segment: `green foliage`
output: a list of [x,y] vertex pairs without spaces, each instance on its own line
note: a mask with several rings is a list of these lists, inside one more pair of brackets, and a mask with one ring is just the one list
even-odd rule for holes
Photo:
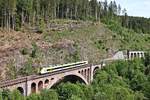
[[88,86],[81,84],[78,83],[77,85],[81,88],[85,96],[84,95],[85,100],[92,100],[94,95],[94,91],[92,87],[93,86]]
[[15,91],[11,92],[10,96],[11,100],[25,100],[24,96],[17,90],[13,90]]
[[39,94],[30,94],[32,95],[28,96],[26,100],[41,100],[41,98]]
[[97,92],[94,97],[94,100],[109,100],[106,93],[104,92]]
[[37,47],[36,43],[32,43],[32,51],[30,55],[30,57],[35,58],[37,54],[38,47]]
[[40,19],[39,24],[39,28],[38,32],[43,33],[41,32],[45,32],[46,26],[45,21],[44,23],[44,19]]
[[[125,27],[132,29],[136,32],[138,33],[142,33],[149,34],[150,32],[149,26],[150,24],[150,19],[141,17],[135,17],[129,16],[128,19],[127,24],[128,22],[128,26]],[[123,22],[123,17],[121,17],[121,18]]]
[[147,52],[145,55],[145,57],[144,62],[145,66],[150,66],[150,52]]
[[[145,74],[144,72],[145,68],[144,63],[142,60],[136,59],[137,60],[129,61],[118,61],[113,63],[106,67],[102,70],[97,71],[93,82],[92,85],[96,93],[94,97],[95,100],[103,99],[104,100],[134,100],[132,99],[138,100],[142,100],[145,98],[149,98],[149,88],[148,84],[149,84],[148,78]],[[108,94],[110,95],[107,95]]]
[[69,99],[74,95],[76,95],[78,97],[83,97],[84,95],[82,89],[78,86],[74,84],[68,83],[64,83],[66,84],[61,84],[57,89],[57,91],[59,95],[59,99],[61,100],[65,100]]
[[20,51],[22,55],[27,55],[28,53],[28,49],[26,48],[24,48]]
[[10,91],[8,89],[4,89],[2,92],[2,96],[3,100],[8,100],[9,99]]
[[75,95],[72,95],[70,99],[66,99],[69,100],[83,100],[81,98]]
[[136,92],[134,98],[134,100],[142,100],[146,99],[143,94],[144,93]]
[[13,100],[61,100],[149,100],[150,98],[150,78],[149,76],[145,74],[146,67],[144,61],[137,59],[130,61],[117,61],[110,64],[105,67],[104,69],[98,70],[94,76],[94,79],[91,85],[86,85],[79,83],[74,84],[69,82],[60,84],[54,89],[46,90],[42,90],[40,94],[32,94],[29,96],[25,98],[17,91],[9,92],[8,90],[4,90],[2,93],[0,90],[0,97],[1,97],[5,100],[9,99],[10,98]]
[[32,63],[33,65],[32,59],[29,58],[28,60],[23,67],[24,68],[21,68],[19,72],[20,72],[20,74],[26,75],[30,75],[34,73],[35,72],[37,71],[33,68]]
[[40,97],[41,95],[41,100],[58,100],[58,93],[57,95],[56,91],[52,90],[43,90],[42,92],[41,90]]
[[142,91],[143,92],[145,97],[150,98],[150,81],[147,81],[143,83],[142,86],[143,86]]
[[[46,25],[50,20],[57,19],[67,19],[84,20],[100,21],[98,20],[104,21],[105,19],[106,23],[109,19],[119,19],[121,25],[128,28],[132,29],[137,32],[148,33],[150,32],[149,26],[150,20],[146,18],[134,17],[128,17],[126,10],[124,10],[124,16],[119,16],[121,11],[122,10],[120,5],[117,6],[116,2],[112,0],[109,4],[106,0],[105,2],[101,2],[97,0],[54,0],[48,0],[50,1],[44,0],[23,0],[25,1],[19,0],[9,0],[11,1],[5,0],[1,0],[0,3],[0,26],[2,27],[15,29],[20,31],[20,27],[24,26],[24,24],[32,25],[33,26],[37,26],[38,24],[39,32],[43,32],[46,27]],[[10,21],[9,25],[6,23]]]
[[0,88],[0,100],[3,100],[2,95],[2,90]]
[[97,48],[101,50],[101,49],[105,49],[105,46],[103,41],[102,40],[98,40],[93,43],[95,44]]
[[[132,29],[123,27],[121,24],[119,19],[114,18],[110,19],[105,18],[101,20],[103,21],[102,22],[106,24],[108,28],[112,30],[112,31],[117,34],[114,37],[113,35],[113,40],[119,40],[121,43],[119,49],[123,49],[138,50],[149,50],[148,46],[147,45],[148,42],[147,42],[148,40],[147,39],[149,36],[150,35],[146,35],[138,34]],[[145,40],[146,40],[147,40],[146,42]]]
[[9,71],[8,69],[7,73],[10,77],[11,79],[15,79],[16,78],[18,74],[18,70],[15,64],[14,63],[16,62],[12,61],[8,64]]
[[69,56],[68,61],[72,62],[76,62],[80,60],[80,56],[78,52],[79,51],[75,51],[73,54],[69,54]]

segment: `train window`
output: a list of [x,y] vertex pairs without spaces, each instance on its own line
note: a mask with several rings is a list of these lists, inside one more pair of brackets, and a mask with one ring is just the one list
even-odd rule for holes
[[47,69],[47,71],[51,71],[51,69]]
[[80,62],[82,63],[78,63],[67,65],[58,66],[50,69],[47,69],[47,71],[55,70],[58,69],[67,67],[71,67],[79,65],[86,64],[86,62]]

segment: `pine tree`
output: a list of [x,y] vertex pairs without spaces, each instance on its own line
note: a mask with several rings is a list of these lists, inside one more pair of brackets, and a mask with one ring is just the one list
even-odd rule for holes
[[98,4],[97,0],[91,0],[90,5],[91,3],[91,9],[92,7],[91,12],[92,10],[92,16],[96,17],[95,18],[96,21],[98,18]]
[[15,19],[16,11],[16,7],[17,1],[15,0],[10,0],[10,18],[11,16],[10,21],[11,19],[10,25],[12,22],[12,26],[11,24],[13,31],[15,28],[15,21],[16,17]]
[[127,10],[125,9],[123,9],[122,14],[124,15],[122,19],[122,26],[127,27],[128,27],[128,19]]
[[119,16],[121,13],[121,7],[119,3],[118,8],[118,12],[117,10]]
[[107,0],[105,0],[104,5],[104,16],[107,16],[108,7],[108,3]]

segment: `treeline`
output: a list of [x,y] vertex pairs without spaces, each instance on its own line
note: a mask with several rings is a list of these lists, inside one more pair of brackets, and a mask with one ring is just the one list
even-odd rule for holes
[[92,84],[88,85],[86,85],[79,83],[74,84],[69,82],[60,84],[54,89],[52,90],[42,90],[40,94],[32,94],[29,96],[25,97],[20,94],[19,91],[16,90],[12,92],[7,91],[9,90],[0,91],[0,100],[150,100],[150,64],[149,60],[150,58],[150,54],[146,55],[145,60],[135,59],[137,60],[129,61],[120,61],[114,62],[103,69],[97,71],[94,77]]
[[[63,19],[83,20],[94,20],[96,21],[101,20],[103,23],[103,20],[109,20],[114,19],[118,21],[122,24],[122,26],[135,30],[137,32],[146,33],[150,33],[150,19],[135,17],[128,17],[126,9],[122,9],[120,5],[117,5],[115,1],[111,1],[109,4],[106,0],[102,2],[95,0],[0,0],[0,27],[17,30],[18,29],[27,24],[27,25],[34,26],[38,26],[44,23],[46,24],[49,23],[49,20],[62,18]],[[124,16],[117,16],[121,14]]]
[[40,94],[31,94],[30,96],[26,97],[21,94],[18,90],[11,91],[11,92],[8,90],[3,90],[5,91],[0,91],[0,100],[58,100],[58,95],[56,91],[52,90],[42,90]]
[[108,5],[107,0],[104,2],[100,2],[96,0],[0,0],[0,26],[3,27],[10,29],[10,28],[15,29],[24,25],[24,24],[33,25],[37,25],[42,24],[39,22],[43,21],[47,24],[49,20],[59,18],[66,19],[85,20],[99,20],[107,16],[111,17],[111,16],[115,15],[121,11],[121,9],[120,4],[118,7],[117,5],[115,1],[114,1],[109,4]]
[[123,21],[125,17],[121,17],[122,19],[122,26],[127,27],[125,28],[133,29],[135,32],[140,33],[149,33],[150,35],[150,18],[148,19],[149,18],[139,17],[126,16],[126,23],[123,22]]

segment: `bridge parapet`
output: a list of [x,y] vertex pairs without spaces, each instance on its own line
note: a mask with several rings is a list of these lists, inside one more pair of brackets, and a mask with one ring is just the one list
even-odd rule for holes
[[0,88],[3,88],[14,85],[15,84],[22,83],[27,81],[27,77],[23,77],[19,78],[11,80],[4,81],[0,82]]
[[[18,78],[13,80],[9,80],[0,82],[0,88],[4,89],[8,89],[12,90],[16,89],[20,90],[23,95],[28,95],[33,92],[33,88],[32,85],[35,85],[35,91],[39,92],[37,91],[42,90],[38,88],[48,88],[46,87],[50,88],[52,86],[58,81],[67,76],[71,76],[73,75],[79,77],[82,81],[83,79],[84,83],[89,84],[91,82],[91,78],[93,74],[92,70],[91,72],[92,68],[90,64],[86,64],[86,65],[79,66],[75,66],[70,68],[57,71],[52,72],[45,74],[39,75],[41,74],[34,75]],[[46,86],[47,85],[49,86]]]

